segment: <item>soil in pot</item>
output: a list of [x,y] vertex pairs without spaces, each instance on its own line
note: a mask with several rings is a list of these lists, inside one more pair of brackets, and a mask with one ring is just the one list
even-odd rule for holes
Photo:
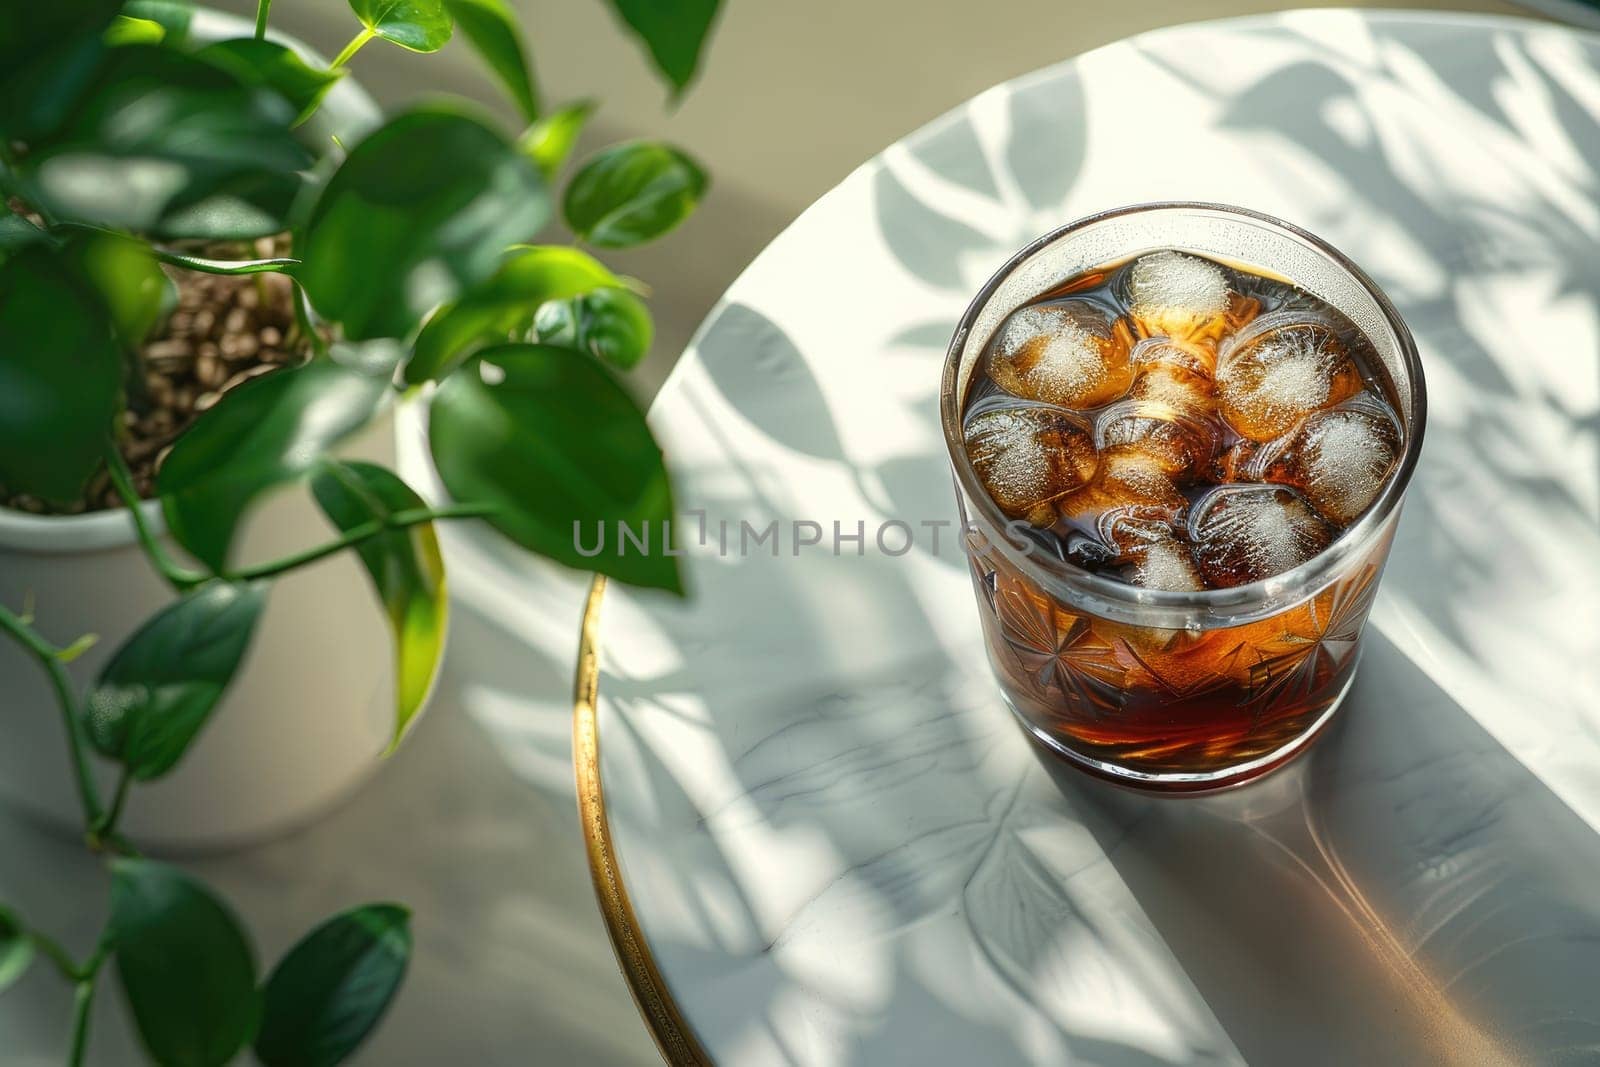
[[[236,276],[216,275],[163,266],[176,287],[177,305],[141,348],[141,379],[129,383],[128,403],[117,440],[140,496],[152,496],[155,472],[171,443],[202,413],[230,389],[254,377],[305,360],[310,343],[295,320],[293,282],[285,275],[271,272]],[[72,514],[120,507],[122,502],[104,469],[88,481],[83,498],[66,508],[53,508],[31,495],[9,493],[0,485],[0,506],[26,512]],[[204,243],[182,250],[213,259],[271,258],[289,255],[287,234],[247,242]],[[26,206],[13,200],[12,210],[26,215]]]

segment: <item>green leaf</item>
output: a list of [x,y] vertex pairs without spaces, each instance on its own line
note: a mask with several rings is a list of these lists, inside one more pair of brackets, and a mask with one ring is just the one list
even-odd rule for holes
[[611,5],[647,47],[658,69],[675,87],[675,95],[683,91],[695,75],[701,53],[718,10],[719,0],[611,0]]
[[172,49],[135,45],[109,49],[77,101],[53,128],[29,143],[33,149],[19,167],[26,199],[50,209],[58,218],[170,237],[243,238],[279,232],[312,157],[290,132],[295,113],[278,93],[243,85],[227,71]]
[[105,439],[119,405],[122,377],[121,351],[105,301],[62,254],[46,244],[32,244],[0,263],[0,335],[6,345],[0,363],[0,482],[13,492],[27,492],[55,504],[69,505],[80,497],[84,484],[101,461]]
[[408,910],[396,904],[370,904],[335,916],[304,937],[275,968],[264,990],[264,1015],[254,1051],[265,1067],[332,1067],[351,1055],[382,1018],[403,979],[411,951]]
[[547,182],[553,181],[573,149],[584,126],[596,107],[595,101],[583,100],[565,106],[533,123],[518,140],[518,147],[534,161]]
[[505,0],[445,0],[445,8],[512,97],[526,121],[533,121],[539,114],[538,96],[525,51],[521,43],[516,18]]
[[250,380],[227,393],[180,436],[160,468],[156,482],[170,530],[187,549],[213,569],[223,569],[241,515],[260,492],[309,472],[328,450],[366,423],[387,394],[387,381],[332,362],[314,361]]
[[566,299],[598,288],[621,286],[621,280],[586,252],[566,246],[526,246],[513,250],[494,275],[456,303],[439,309],[423,327],[404,375],[409,385],[445,378],[476,346],[503,341],[531,326],[538,308],[547,301]]
[[182,45],[187,36],[194,12],[194,5],[186,0],[127,0],[122,9],[124,15],[156,22],[165,29],[165,43],[169,48]]
[[544,224],[550,211],[542,179],[531,163],[483,122],[441,104],[401,113],[355,147],[325,188],[309,221],[300,279],[320,314],[343,324],[347,338],[405,337],[428,312],[495,272],[505,246],[527,238]]
[[451,37],[452,23],[443,0],[350,0],[350,7],[365,28],[377,37],[412,51],[425,53],[439,51]]
[[104,39],[108,45],[117,46],[138,44],[159,45],[166,36],[166,29],[160,22],[121,14],[116,17],[105,32]]
[[[431,690],[444,649],[448,605],[446,595],[444,565],[432,522],[385,531],[360,543],[356,549],[384,606],[394,641],[396,696],[395,724],[389,751],[395,750]],[[323,463],[311,482],[312,492],[325,515],[343,534],[401,512],[425,508],[425,502],[393,472],[368,463],[343,463],[330,460]]]
[[96,70],[106,48],[101,36],[118,14],[121,0],[75,0],[64,3],[37,4],[13,3],[0,4],[0,131],[14,138],[28,139],[60,122]]
[[54,654],[54,658],[59,662],[64,664],[73,662],[99,642],[99,635],[95,633],[86,633],[81,635],[70,644],[57,650]]
[[120,984],[150,1058],[164,1067],[217,1067],[230,1061],[255,1035],[260,1016],[260,996],[255,987],[255,966],[251,947],[233,915],[206,887],[176,868],[145,859],[123,857],[111,861],[111,912],[106,942],[114,953]]
[[207,722],[241,663],[266,601],[265,586],[215,580],[191,591],[150,618],[118,649],[101,673],[85,704],[86,731],[96,751],[121,765],[137,780],[150,780],[168,773],[180,760]]
[[10,910],[0,905],[0,992],[14,984],[26,973],[34,955],[34,943],[25,928]]
[[270,272],[287,272],[300,264],[299,260],[291,258],[275,258],[240,260],[221,260],[191,255],[173,250],[164,248],[155,250],[156,256],[163,262],[190,270],[222,275],[240,275]]
[[66,244],[64,253],[86,280],[97,289],[111,317],[114,329],[126,349],[135,349],[147,338],[161,316],[171,281],[161,270],[149,246],[140,241],[107,231],[91,231],[76,234]]
[[4,198],[0,198],[0,261],[28,246],[36,243],[55,244],[53,237],[48,233],[25,218],[11,211],[8,205],[4,203]]
[[[430,408],[430,449],[443,482],[457,500],[486,503],[497,509],[487,520],[518,544],[570,566],[605,573],[630,584],[683,591],[676,558],[660,551],[665,525],[673,516],[669,481],[659,450],[636,403],[599,363],[577,352],[543,345],[509,344],[486,350],[441,385]],[[618,552],[616,522],[649,539],[649,552]],[[597,522],[606,529],[606,549],[591,558],[578,552],[576,535],[580,526],[585,545],[592,545]]]
[[615,145],[591,158],[576,173],[566,189],[563,205],[565,219],[574,232],[595,246],[626,247],[653,240],[674,228],[690,215],[706,190],[708,179],[697,163],[678,149],[660,142],[638,141]]
[[623,288],[602,289],[567,300],[548,303],[541,308],[534,322],[539,342],[587,352],[625,371],[636,366],[647,353],[653,338],[653,323],[647,305],[636,295]]
[[346,73],[343,69],[329,70],[312,67],[293,50],[275,42],[252,38],[241,38],[215,42],[196,52],[197,57],[230,72],[244,84],[268,88],[282,95],[297,112],[297,122],[316,110],[330,89]]

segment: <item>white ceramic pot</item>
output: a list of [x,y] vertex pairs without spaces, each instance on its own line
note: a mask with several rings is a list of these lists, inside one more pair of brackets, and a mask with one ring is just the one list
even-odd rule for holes
[[[307,823],[347,795],[376,770],[392,728],[390,643],[382,613],[358,560],[346,552],[276,580],[246,659],[213,717],[177,768],[159,781],[134,785],[120,828],[145,848],[185,851],[239,846]],[[92,631],[100,641],[67,669],[80,686],[92,680],[117,646],[175,595],[153,571],[137,542],[131,516],[122,510],[67,517],[38,517],[0,508],[0,602],[17,611],[31,596],[38,630],[60,645]],[[39,666],[12,641],[0,639],[0,797],[67,828],[82,824],[63,728],[47,678]],[[238,563],[257,563],[317,544],[335,535],[303,487],[272,495],[246,517],[240,532]],[[372,100],[346,78],[329,96],[318,118],[320,128],[350,143],[378,120]],[[349,441],[342,454],[392,466],[395,456],[392,420],[386,416]],[[251,26],[231,16],[199,11],[190,30],[201,41],[249,35]],[[96,775],[108,800],[115,778],[112,768],[102,765]],[[163,529],[159,506],[151,501],[144,511],[156,529]]]
[[[171,851],[233,847],[308,823],[348,794],[377,769],[394,721],[389,639],[382,613],[358,560],[348,551],[276,579],[244,663],[209,723],[175,770],[160,780],[135,785],[120,825],[140,846]],[[37,630],[60,645],[92,631],[100,641],[67,669],[79,686],[92,680],[117,646],[175,595],[150,566],[136,539],[130,514],[121,510],[66,517],[39,517],[0,508],[0,602],[17,611],[31,593]],[[0,796],[59,825],[79,828],[81,817],[62,724],[48,679],[38,664],[12,641],[0,642],[0,717]],[[273,495],[247,517],[240,531],[239,561],[256,564],[336,537],[303,486]],[[384,417],[352,441],[343,454],[393,466],[392,420]],[[107,765],[97,776],[107,799],[116,777]],[[145,515],[161,529],[160,508],[147,501]]]

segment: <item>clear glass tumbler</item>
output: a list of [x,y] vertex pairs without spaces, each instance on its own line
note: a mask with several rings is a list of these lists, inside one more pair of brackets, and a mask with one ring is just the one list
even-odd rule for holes
[[[941,387],[941,418],[957,488],[967,552],[990,659],[1004,696],[1030,735],[1045,748],[1084,770],[1130,786],[1163,791],[1199,791],[1240,784],[1267,772],[1302,751],[1331,719],[1354,679],[1361,638],[1422,441],[1426,408],[1422,370],[1413,340],[1392,304],[1357,266],[1320,239],[1285,222],[1241,208],[1199,203],[1157,203],[1116,209],[1071,223],[1025,247],[988,281],[963,315],[948,351]],[[1404,434],[1400,462],[1372,506],[1322,553],[1286,573],[1241,586],[1193,593],[1137,588],[1038,552],[1028,553],[1006,535],[1007,519],[985,492],[966,453],[960,424],[967,383],[993,333],[1014,309],[1085,271],[1165,247],[1190,252],[1290,280],[1342,312],[1368,337],[1389,380]]]

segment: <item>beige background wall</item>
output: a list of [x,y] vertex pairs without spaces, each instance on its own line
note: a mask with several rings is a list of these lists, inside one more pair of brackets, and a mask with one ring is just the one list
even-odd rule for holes
[[[697,216],[658,246],[614,257],[622,267],[652,283],[660,329],[657,347],[639,375],[642,391],[653,391],[705,313],[731,280],[778,231],[855,167],[895,139],[995,83],[1150,28],[1303,6],[1263,0],[985,0],[726,0],[698,82],[675,109],[642,52],[601,0],[512,0],[522,10],[544,93],[551,102],[590,96],[604,101],[584,145],[591,148],[624,137],[651,135],[674,139],[706,163],[713,176],[713,193]],[[374,41],[352,62],[353,71],[385,104],[439,91],[467,92],[495,105],[509,123],[511,115],[465,45],[457,40],[436,57],[414,57]],[[333,55],[351,35],[354,20],[341,0],[275,0],[273,23]],[[1449,9],[1522,14],[1505,0],[1382,0],[1348,6]],[[252,12],[255,0],[226,0],[222,6]]]

